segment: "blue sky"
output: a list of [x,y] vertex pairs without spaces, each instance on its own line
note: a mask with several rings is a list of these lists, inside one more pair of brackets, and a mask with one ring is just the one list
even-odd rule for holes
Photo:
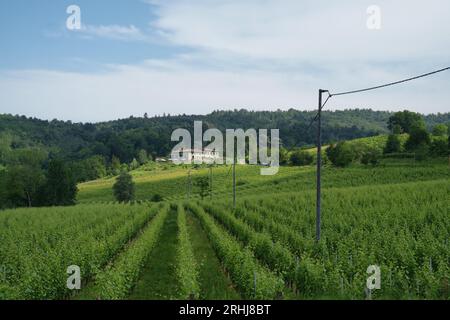
[[139,41],[113,41],[107,38],[84,39],[76,32],[67,30],[66,25],[67,14],[65,9],[72,4],[77,4],[81,9],[83,24],[108,26],[115,25],[128,27],[132,26],[145,31],[151,28],[149,24],[152,20],[152,6],[142,1],[118,0],[111,1],[105,0],[82,0],[78,1],[68,0],[28,0],[8,1],[0,1],[0,21],[3,26],[11,26],[0,29],[0,38],[3,42],[0,64],[1,69],[12,69],[43,68],[69,70],[93,71],[105,64],[125,64],[136,63],[145,59],[167,57],[180,51],[180,49],[165,45]]
[[[199,114],[219,109],[249,108],[254,110],[299,109],[313,109],[316,105],[318,87],[339,91],[393,81],[450,65],[450,3],[445,0],[422,1],[346,0],[338,3],[322,0],[125,0],[5,0],[0,2],[0,113],[22,114],[47,119],[56,118],[77,121],[99,121],[144,114],[180,113]],[[425,113],[450,111],[449,98],[449,74],[443,74],[395,88],[330,101],[329,109],[369,107],[380,110],[401,110],[405,108]],[[81,10],[81,30],[71,31],[66,28],[68,5],[78,5]],[[369,7],[375,4],[379,10],[380,29],[373,30],[367,27],[368,20],[375,17]]]

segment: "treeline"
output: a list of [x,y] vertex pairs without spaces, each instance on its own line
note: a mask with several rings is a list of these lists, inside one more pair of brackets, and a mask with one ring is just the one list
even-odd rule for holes
[[112,160],[108,161],[102,156],[93,156],[83,160],[72,160],[68,161],[51,154],[39,148],[21,148],[15,149],[9,148],[3,155],[2,160],[3,164],[0,168],[0,209],[24,207],[57,206],[73,205],[76,203],[77,185],[79,183],[109,176],[115,176],[136,169],[150,161],[145,149],[139,152],[138,160],[134,158],[131,163],[121,163],[117,157],[113,156]]
[[74,205],[76,200],[77,188],[77,183],[72,170],[63,160],[57,159],[53,159],[49,160],[44,152],[38,149],[21,149],[14,152],[9,161],[7,168],[0,168],[0,209],[8,208],[50,206],[59,206]]
[[[130,163],[139,157],[139,153],[144,150],[150,158],[168,155],[175,144],[169,140],[173,130],[179,128],[185,128],[192,131],[195,120],[203,121],[205,128],[217,128],[221,130],[236,128],[248,129],[273,128],[279,128],[283,146],[289,149],[297,147],[311,146],[315,144],[315,128],[307,128],[310,121],[314,116],[315,112],[298,111],[292,109],[288,111],[256,112],[243,110],[227,111],[217,111],[208,115],[196,116],[181,115],[177,116],[166,115],[159,117],[150,118],[146,116],[139,118],[131,117],[127,119],[92,124],[88,123],[77,123],[58,121],[46,121],[22,116],[0,115],[0,165],[6,148],[16,149],[21,148],[37,147],[46,151],[51,155],[68,161],[85,160],[94,156],[100,156],[110,163],[115,156],[122,163]],[[324,143],[372,136],[389,132],[386,123],[393,114],[389,112],[366,110],[343,110],[345,111],[324,112],[323,119],[323,137]],[[424,117],[427,128],[431,129],[435,124],[450,122],[450,113]]]
[[[387,121],[387,127],[392,134],[378,136],[350,141],[334,141],[324,148],[322,155],[324,163],[330,163],[339,167],[344,167],[356,162],[368,165],[377,165],[382,158],[413,158],[420,161],[432,157],[444,157],[449,156],[450,152],[449,132],[450,124],[438,123],[429,130],[425,121],[425,117],[419,114],[407,111],[394,113]],[[316,153],[306,148],[294,148],[290,150],[283,148],[280,151],[280,163],[283,165],[304,166],[316,163],[317,158]]]
[[356,161],[366,165],[377,165],[382,157],[411,158],[421,161],[431,157],[446,157],[450,154],[449,125],[443,124],[438,124],[434,126],[430,132],[427,128],[424,119],[420,114],[404,111],[395,114],[389,118],[388,127],[391,132],[386,141],[383,145],[367,145],[343,141],[336,144],[331,144],[326,151],[326,155],[329,161],[336,166],[344,167]]

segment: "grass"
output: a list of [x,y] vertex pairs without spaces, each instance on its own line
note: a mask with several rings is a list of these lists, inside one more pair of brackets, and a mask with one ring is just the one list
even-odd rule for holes
[[176,249],[178,244],[177,235],[178,230],[177,221],[177,214],[175,210],[171,210],[168,217],[165,222],[158,242],[149,257],[146,264],[142,270],[140,279],[129,297],[130,300],[170,300],[178,298],[178,283],[175,271],[176,255]]
[[[323,171],[323,188],[396,183],[402,182],[432,180],[438,178],[450,178],[450,173],[448,169],[448,159],[440,158],[421,162],[410,159],[387,159],[382,161],[381,165],[374,167],[355,164],[345,169],[326,166]],[[251,195],[257,192],[272,193],[288,192],[295,190],[308,190],[315,187],[315,166],[297,167],[280,167],[279,174],[272,176],[260,176],[260,166],[237,166],[237,190],[239,196]],[[136,200],[149,200],[155,194],[160,194],[167,201],[185,200],[186,196],[188,167],[168,167],[167,170],[146,171],[138,170],[132,172],[136,185]],[[115,179],[102,179],[79,185],[80,191],[78,197],[78,203],[107,202],[113,202],[112,188]],[[232,196],[232,178],[230,166],[218,166],[213,169],[213,199],[228,198]],[[206,167],[198,169],[191,169],[193,182],[197,176],[206,176],[210,173]],[[192,189],[192,196],[199,199],[198,192],[193,184]]]
[[193,213],[188,213],[187,218],[187,223],[195,257],[200,267],[199,281],[201,290],[200,299],[205,300],[235,300],[240,299],[240,295],[236,291],[231,281],[225,274],[217,257],[209,241],[200,224],[192,214]]

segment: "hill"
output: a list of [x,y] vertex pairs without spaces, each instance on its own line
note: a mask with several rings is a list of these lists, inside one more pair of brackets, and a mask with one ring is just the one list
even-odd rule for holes
[[[315,143],[315,129],[307,130],[308,125],[315,112],[301,111],[292,109],[288,111],[256,112],[243,110],[227,111],[216,111],[207,115],[182,115],[174,116],[166,115],[149,118],[131,118],[99,123],[76,123],[54,120],[50,121],[4,114],[0,116],[0,166],[2,157],[2,147],[7,141],[14,148],[38,147],[68,160],[80,160],[96,155],[100,155],[110,160],[115,155],[122,162],[130,163],[133,158],[137,157],[140,150],[145,150],[154,157],[168,155],[174,144],[170,140],[171,133],[177,128],[184,128],[192,130],[194,121],[203,121],[205,128],[216,128],[223,130],[230,128],[256,128],[279,128],[283,144],[287,148],[308,146]],[[343,111],[328,111],[323,113],[323,137],[324,143],[340,140],[347,140],[372,136],[388,132],[387,121],[393,113],[384,111],[362,110],[345,110]],[[450,123],[450,113],[423,116],[429,129],[438,123]]]

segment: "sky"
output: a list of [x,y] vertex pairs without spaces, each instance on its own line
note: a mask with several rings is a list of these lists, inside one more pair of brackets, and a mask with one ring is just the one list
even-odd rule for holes
[[[327,89],[333,92],[347,91],[394,81],[450,66],[450,2],[446,0],[370,0],[131,0],[2,0],[0,6],[0,113],[18,114],[45,119],[56,119],[86,122],[105,121],[132,116],[171,114],[205,114],[217,110],[245,109],[256,110],[317,109],[318,88]],[[407,109],[423,113],[450,112],[450,71],[398,86],[362,94],[332,98],[327,105],[328,109],[368,108],[394,111]],[[80,29],[68,28],[67,20],[73,24],[72,11],[67,12],[68,7],[75,5],[80,9]]]

